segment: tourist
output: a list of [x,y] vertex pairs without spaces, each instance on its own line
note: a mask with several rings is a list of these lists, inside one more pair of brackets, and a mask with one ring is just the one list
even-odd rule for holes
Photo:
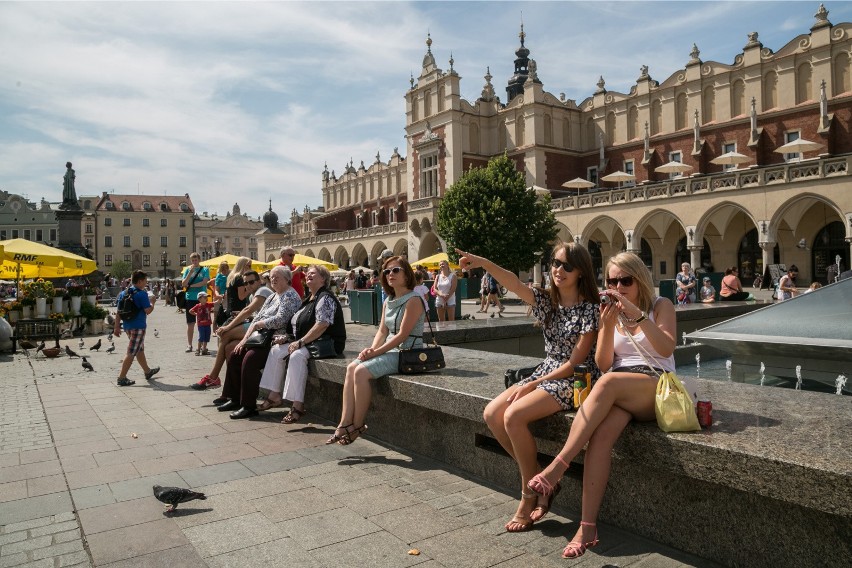
[[261,278],[256,271],[251,270],[244,273],[242,277],[247,292],[252,296],[246,307],[236,314],[231,316],[228,322],[217,328],[216,334],[219,338],[215,361],[211,371],[190,387],[196,390],[204,390],[221,386],[219,374],[228,357],[239,342],[245,335],[250,317],[262,307],[266,299],[274,293],[271,289],[262,286]]
[[810,293],[822,287],[822,285],[820,282],[814,281],[816,282],[812,282],[809,288],[803,292],[805,294]]
[[710,277],[705,276],[702,280],[703,287],[700,290],[701,303],[713,303],[715,300],[716,290],[712,285]]
[[191,265],[183,269],[181,286],[185,291],[185,304],[183,308],[186,310],[185,316],[187,325],[187,347],[185,352],[189,353],[193,353],[193,338],[196,318],[190,311],[192,307],[198,303],[198,294],[206,289],[210,278],[209,269],[200,265],[201,258],[199,253],[193,252],[190,256]]
[[293,264],[296,254],[294,247],[286,246],[280,250],[280,261],[279,265],[290,269],[292,276],[292,286],[298,294],[300,298],[304,298],[305,294],[304,281],[305,283],[305,275],[301,266],[297,267]]
[[780,278],[778,286],[779,294],[779,300],[787,300],[799,295],[799,291],[795,283],[796,278],[798,275],[798,269],[796,265],[791,265],[784,276]]
[[493,305],[498,309],[497,314],[502,318],[502,313],[505,309],[501,302],[499,297],[500,287],[497,279],[490,273],[486,273],[487,283],[486,281],[488,295],[487,295],[484,313],[488,313],[489,309]]
[[333,435],[327,440],[326,444],[338,443],[342,445],[349,445],[367,429],[366,416],[370,405],[372,390],[369,380],[399,371],[399,348],[423,347],[422,341],[425,312],[420,296],[414,290],[416,281],[413,270],[407,260],[399,256],[392,256],[384,262],[381,274],[381,284],[388,298],[383,307],[383,317],[371,346],[362,350],[356,359],[347,366],[343,390],[341,417]]
[[480,306],[476,313],[482,313],[486,312],[486,308],[488,304],[489,289],[489,285],[490,275],[486,270],[483,275],[480,281]]
[[120,292],[116,303],[120,307],[125,296],[132,295],[132,301],[138,311],[134,317],[123,320],[120,314],[121,310],[117,310],[115,320],[113,332],[115,337],[120,337],[123,328],[129,339],[127,350],[121,365],[117,382],[118,386],[130,386],[136,383],[128,378],[127,374],[134,360],[138,362],[143,371],[146,380],[150,380],[160,371],[159,367],[149,368],[144,350],[144,341],[147,325],[147,316],[154,310],[155,298],[152,304],[151,299],[145,289],[147,285],[147,274],[140,270],[135,270],[131,276],[132,286]]
[[198,295],[198,302],[187,311],[195,316],[198,329],[198,346],[195,353],[196,356],[203,355],[209,355],[208,346],[211,335],[212,318],[213,304],[207,302],[207,292],[200,292]]
[[542,497],[527,489],[527,484],[541,469],[537,459],[537,448],[529,427],[531,423],[558,412],[574,409],[572,381],[575,366],[586,365],[595,380],[600,374],[595,359],[595,345],[599,323],[599,292],[596,285],[591,257],[586,249],[578,243],[559,243],[552,254],[551,272],[553,285],[548,291],[538,287],[528,287],[509,271],[484,258],[458,251],[462,256],[459,263],[471,268],[482,267],[523,301],[533,306],[533,315],[540,324],[545,342],[545,359],[530,377],[510,387],[492,400],[484,410],[484,419],[497,440],[518,464],[521,476],[521,499],[514,517],[504,526],[508,532],[523,532],[547,514],[560,485],[556,482],[554,491]]
[[348,296],[348,292],[352,291],[357,289],[355,270],[350,270],[344,286],[344,290]]
[[439,264],[439,271],[433,283],[432,290],[435,296],[435,308],[440,322],[447,321],[455,321],[455,316],[457,277],[450,269],[447,261],[441,260]]
[[[676,344],[676,318],[672,301],[662,297],[655,297],[651,275],[641,258],[632,252],[623,252],[609,259],[606,270],[606,293],[612,301],[601,305],[600,327],[595,358],[599,369],[610,369],[596,382],[574,418],[566,443],[552,462],[529,482],[528,487],[544,497],[551,496],[570,463],[585,447],[581,522],[579,529],[563,551],[563,558],[576,558],[583,555],[587,548],[598,544],[596,522],[610,473],[612,448],[623,430],[631,420],[650,421],[655,419],[654,401],[658,376],[664,371],[675,372],[674,351]],[[628,337],[628,332],[650,355],[650,360],[638,352]]]
[[418,272],[414,272],[415,276],[415,284],[414,290],[417,295],[423,299],[424,305],[424,309],[426,312],[428,319],[428,313],[429,309],[428,302],[430,291],[428,287],[423,284],[423,280],[422,273]]
[[245,344],[255,330],[269,330],[268,333],[286,333],[286,327],[301,303],[297,293],[291,286],[292,274],[288,268],[279,265],[270,270],[270,278],[274,294],[268,298],[247,329],[244,337],[234,348],[228,359],[228,366],[221,399],[228,399],[217,407],[219,411],[234,411],[228,416],[232,419],[245,419],[258,414],[256,405],[262,371],[265,366],[272,343],[253,347]]
[[368,279],[365,274],[363,269],[358,269],[358,275],[356,278],[356,289],[366,289],[368,285]]
[[750,299],[752,298],[751,294],[743,291],[741,282],[738,277],[738,268],[734,266],[726,270],[722,282],[720,293],[720,301],[738,301]]
[[697,283],[695,276],[691,272],[691,267],[689,263],[684,262],[681,266],[681,272],[676,275],[676,284],[678,289],[677,298],[677,302],[680,306],[695,302],[696,295],[695,295]]
[[[219,265],[212,290],[212,298],[214,306],[214,314],[218,314],[220,310],[224,310],[224,296],[226,292],[227,283],[227,279],[230,269],[228,262],[223,260]],[[218,315],[212,319],[212,330],[214,333],[218,325],[217,319]]]
[[276,337],[259,385],[270,392],[259,411],[281,406],[284,399],[292,401],[291,409],[281,422],[288,424],[296,423],[305,413],[304,399],[310,355],[307,345],[321,338],[327,341],[329,337],[333,342],[336,355],[342,355],[345,346],[346,332],[342,309],[336,298],[328,289],[327,285],[330,280],[330,272],[324,266],[314,265],[307,269],[306,282],[310,295],[303,301],[301,308],[292,316],[292,334]]

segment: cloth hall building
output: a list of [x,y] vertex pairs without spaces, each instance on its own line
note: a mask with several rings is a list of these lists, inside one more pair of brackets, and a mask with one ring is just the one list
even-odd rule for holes
[[[809,29],[776,51],[762,45],[756,32],[747,35],[745,46],[726,63],[702,60],[697,45],[685,58],[685,65],[658,82],[644,65],[628,93],[608,91],[603,77],[590,97],[578,102],[547,93],[522,29],[511,76],[502,102],[488,72],[479,99],[470,102],[460,97],[460,80],[450,56],[448,71],[438,68],[429,38],[420,73],[405,93],[407,143],[404,156],[396,149],[386,162],[378,154],[371,165],[348,163],[341,173],[322,171],[322,210],[295,217],[281,239],[266,239],[266,259],[276,257],[279,246],[291,243],[299,252],[347,266],[373,266],[386,247],[417,261],[446,247],[435,229],[436,213],[444,192],[468,169],[506,152],[534,189],[551,192],[561,240],[575,239],[588,247],[599,267],[620,250],[632,250],[644,258],[657,280],[673,278],[683,260],[718,271],[737,265],[744,283],[771,263],[797,264],[802,282],[826,281],[838,256],[845,271],[849,267],[852,242],[852,37],[852,23],[832,24],[821,4]],[[671,161],[690,166],[682,175],[655,170]],[[578,177],[595,184],[590,189],[566,190],[563,184]],[[803,152],[777,153],[779,146],[801,139]],[[628,174],[620,184],[605,181],[614,171]],[[740,163],[718,163],[723,154]]]

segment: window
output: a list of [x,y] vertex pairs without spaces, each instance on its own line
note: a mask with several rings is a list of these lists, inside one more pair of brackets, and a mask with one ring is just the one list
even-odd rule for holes
[[186,247],[187,245],[187,237],[185,236],[180,236],[179,239],[179,246],[182,247]]
[[207,236],[203,236],[201,239],[201,242],[205,244],[208,242],[208,238]]
[[233,245],[236,246],[240,246],[241,244],[241,242],[240,237],[236,236],[237,237],[233,237]]
[[[669,152],[669,161],[675,162],[682,163],[682,152],[680,151]],[[683,175],[679,173],[673,173],[668,175],[670,179],[674,179]]]
[[131,219],[129,218],[124,218],[123,221],[123,226],[127,227],[131,226]]
[[12,229],[12,238],[19,238],[19,230],[17,229]]
[[86,248],[92,248],[93,246],[93,240],[90,238],[86,238],[85,240],[85,244]]
[[161,227],[167,227],[167,220],[166,218],[162,218],[161,221]]
[[93,224],[89,223],[88,222],[85,226],[85,232],[88,233],[93,233]]
[[57,241],[57,229],[50,229],[50,241]]
[[142,246],[145,247],[150,247],[150,237],[148,236],[143,236],[142,239]]
[[131,245],[131,237],[129,236],[124,236],[123,239],[123,246],[126,247],[130,247]]
[[186,212],[190,211],[189,210],[189,208],[187,204],[185,203],[181,203],[180,206],[181,211]]
[[421,175],[420,176],[420,197],[430,197],[438,195],[438,158],[437,154],[421,157],[420,164]]
[[[625,160],[623,165],[624,167],[624,172],[629,174],[634,175],[635,169],[635,163],[634,159],[628,159],[630,160]],[[628,181],[623,185],[630,186],[635,185],[635,181]]]
[[258,260],[257,253],[255,250],[253,250],[251,251],[250,252],[250,258],[253,260]]
[[150,255],[143,255],[142,259],[143,263],[143,267],[149,267],[150,265]]
[[249,243],[253,245],[257,244],[257,239],[254,237],[250,237],[249,239]]
[[182,254],[180,255],[179,256],[179,261],[181,265],[185,265],[187,262],[187,254]]
[[35,240],[39,242],[43,241],[43,230],[41,229],[36,229],[35,233],[36,237]]
[[104,243],[105,247],[112,247],[112,236],[105,236],[104,239]]
[[186,220],[184,219],[180,219],[179,222],[179,227],[186,227]]
[[7,230],[0,230],[0,240],[7,240]]
[[[722,153],[725,154],[731,152],[736,152],[736,147],[737,147],[735,142],[731,143],[723,143],[722,148]],[[736,164],[728,164],[723,166],[723,171],[730,171],[736,168]]]
[[598,184],[598,168],[594,166],[587,168],[587,180],[593,183],[597,186]]
[[109,210],[111,210],[114,208],[114,204],[110,201],[106,201],[105,204],[105,208]]
[[31,230],[29,229],[24,229],[23,233],[24,235],[24,237],[23,238],[27,240],[31,240]]
[[373,226],[377,226],[378,224],[378,212],[376,211],[372,211],[372,218],[371,225]]
[[132,262],[130,254],[125,254],[124,257],[124,262],[130,263]]
[[148,218],[143,218],[142,222],[142,226],[145,227],[149,227],[150,225],[150,219]]
[[110,226],[113,224],[111,223],[112,219],[108,217],[104,219],[104,226]]
[[160,206],[160,211],[164,212],[168,210],[168,207],[166,203],[161,203]]
[[391,208],[388,209],[388,220],[390,224],[395,223],[395,209],[391,207]]
[[[792,142],[800,138],[800,131],[796,130],[797,131],[791,131],[785,132],[785,143]],[[792,161],[801,160],[801,153],[788,153],[784,155],[785,161],[789,162]]]
[[168,247],[168,237],[166,236],[161,236],[160,246],[163,247]]
[[110,254],[105,254],[104,257],[104,265],[107,266],[112,266],[112,255]]
[[151,204],[152,203],[145,201],[147,202],[143,202],[143,209],[146,211],[151,211],[153,208]]
[[131,205],[129,202],[125,201],[123,202],[122,203],[122,209],[126,211],[132,210],[131,209]]

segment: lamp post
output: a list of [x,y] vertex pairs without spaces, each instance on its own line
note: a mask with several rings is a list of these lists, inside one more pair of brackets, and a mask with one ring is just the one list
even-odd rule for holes
[[220,253],[219,251],[221,243],[221,239],[217,237],[214,241],[215,249],[215,257],[219,257]]
[[165,250],[161,254],[161,263],[163,270],[163,279],[166,279],[167,273],[166,274],[166,270],[168,263],[168,254]]

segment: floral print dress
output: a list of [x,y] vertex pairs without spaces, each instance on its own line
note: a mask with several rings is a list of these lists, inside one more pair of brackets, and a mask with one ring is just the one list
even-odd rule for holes
[[[550,299],[549,293],[539,288],[533,288],[534,299],[533,316],[540,322],[545,342],[545,359],[530,377],[517,384],[522,385],[548,374],[569,360],[572,352],[582,335],[599,330],[599,305],[585,300],[571,307],[553,306]],[[544,381],[535,388],[543,390],[555,398],[563,410],[573,410],[573,376],[559,379]],[[601,374],[595,361],[595,346],[594,344],[583,364],[591,371],[593,380],[597,379]]]

